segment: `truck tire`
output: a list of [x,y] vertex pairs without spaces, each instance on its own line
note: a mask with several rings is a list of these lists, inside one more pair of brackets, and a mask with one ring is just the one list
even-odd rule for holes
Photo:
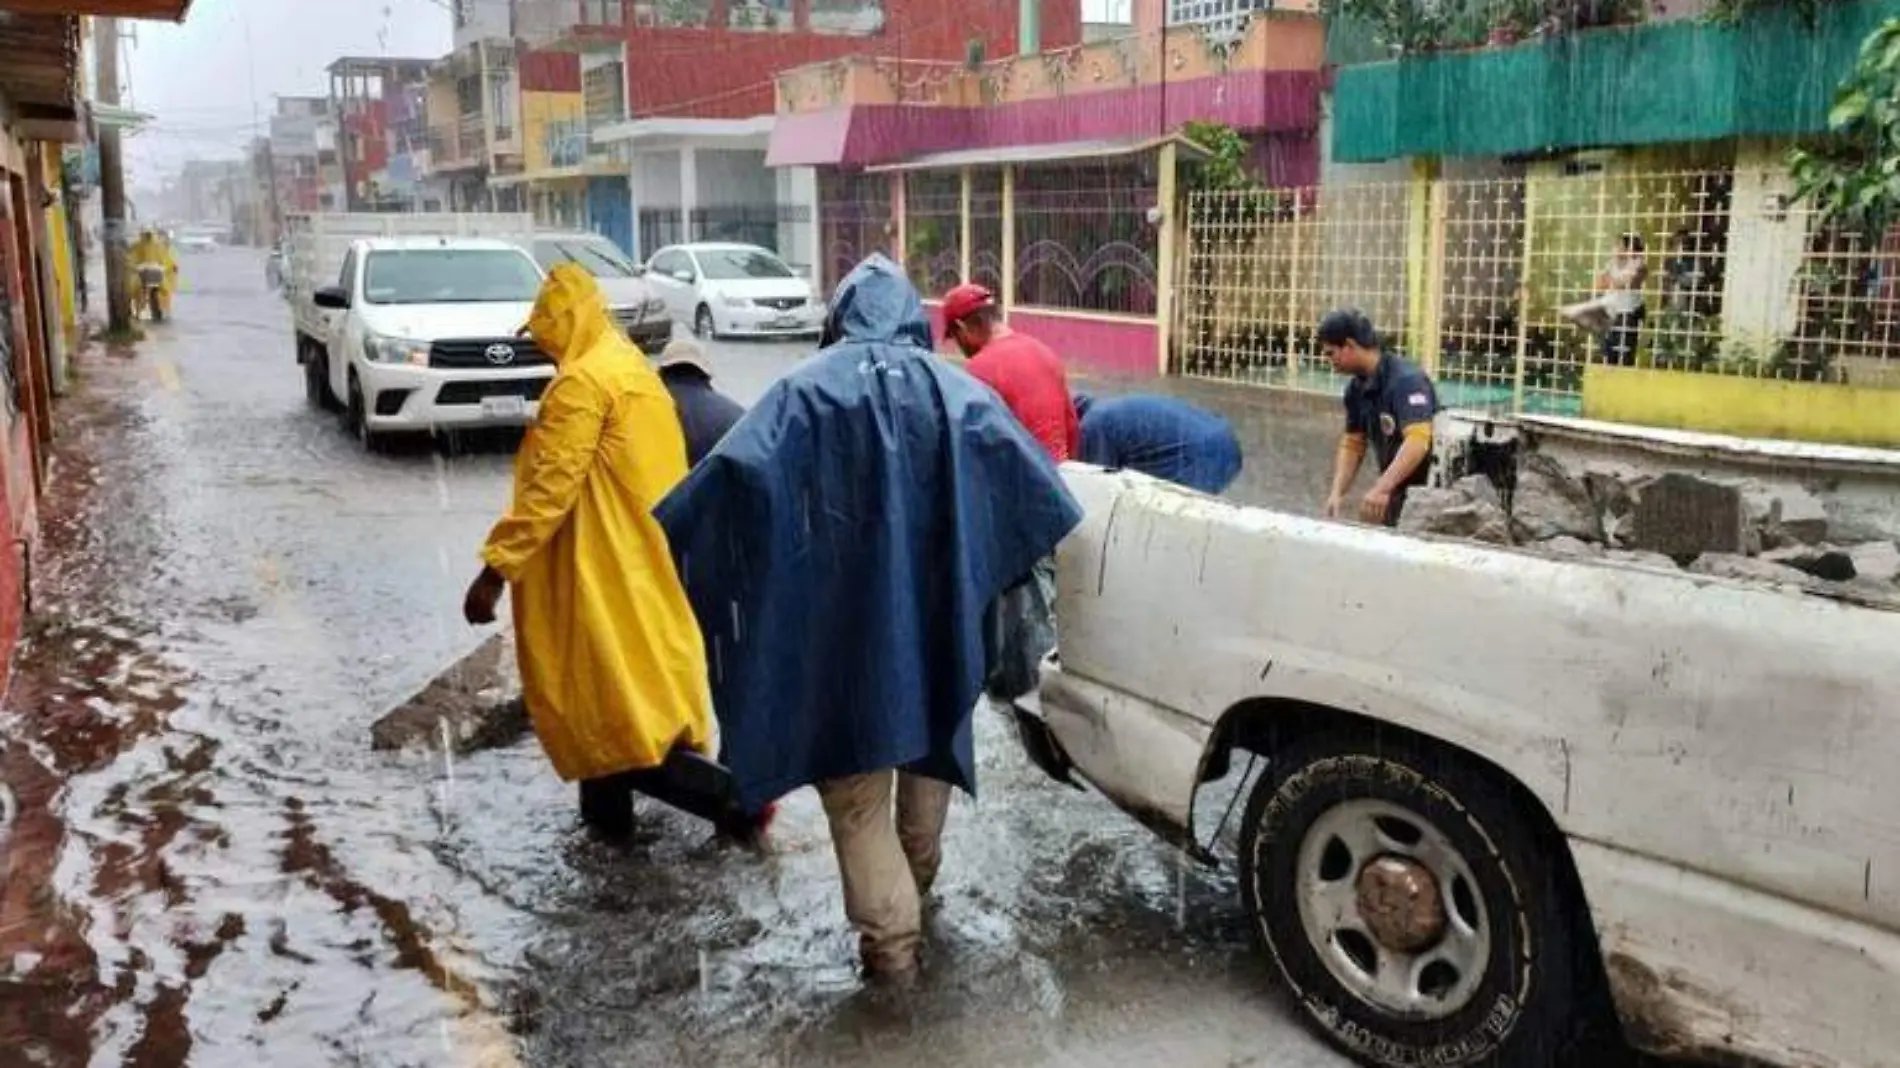
[[304,349],[303,367],[306,399],[310,406],[321,412],[333,412],[337,406],[330,390],[328,378],[327,355],[320,347],[305,341],[302,345]]
[[1590,1014],[1580,1010],[1589,973],[1577,953],[1580,908],[1567,875],[1569,862],[1496,776],[1461,754],[1402,737],[1335,734],[1304,739],[1275,752],[1249,800],[1240,840],[1242,898],[1252,926],[1312,1030],[1364,1064],[1382,1066],[1436,1065],[1535,1068],[1565,1064]]
[[353,374],[349,381],[347,402],[343,408],[341,416],[345,430],[358,440],[366,452],[376,455],[386,451],[386,439],[384,435],[371,430],[367,423],[365,402],[360,385]]
[[694,321],[694,335],[703,340],[711,341],[719,338],[714,317],[708,306],[702,304],[696,309]]

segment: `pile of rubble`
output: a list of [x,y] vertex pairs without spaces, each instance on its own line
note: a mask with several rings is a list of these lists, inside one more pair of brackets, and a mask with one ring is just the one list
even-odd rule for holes
[[1893,540],[1847,542],[1836,535],[1822,501],[1804,489],[1674,472],[1658,475],[1625,465],[1592,462],[1574,470],[1547,454],[1529,452],[1518,457],[1515,485],[1506,494],[1485,475],[1470,475],[1445,488],[1418,489],[1409,494],[1401,524],[1403,530],[1535,548],[1554,555],[1600,557],[1885,601],[1900,599],[1900,549]]

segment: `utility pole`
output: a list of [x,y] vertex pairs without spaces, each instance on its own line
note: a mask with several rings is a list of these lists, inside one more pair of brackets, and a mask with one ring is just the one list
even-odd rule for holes
[[[115,120],[99,129],[100,181],[104,222],[103,236],[109,331],[117,335],[132,329],[130,297],[127,285],[126,209],[121,130]],[[116,108],[121,102],[119,76],[119,29],[117,19],[104,17],[96,19],[95,53],[98,101]]]
[[274,148],[271,137],[267,130],[263,147],[268,179],[270,202],[271,235],[274,242],[282,237],[283,214],[278,184],[278,173],[274,156]]

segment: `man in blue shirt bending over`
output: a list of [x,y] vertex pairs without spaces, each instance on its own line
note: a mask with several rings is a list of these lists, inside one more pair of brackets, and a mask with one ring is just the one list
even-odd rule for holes
[[1167,396],[1135,395],[1097,400],[1079,393],[1074,401],[1081,424],[1082,450],[1079,460],[1107,468],[1133,470],[1212,495],[1222,493],[1239,475],[1243,463],[1239,443],[1230,425],[1216,414]]

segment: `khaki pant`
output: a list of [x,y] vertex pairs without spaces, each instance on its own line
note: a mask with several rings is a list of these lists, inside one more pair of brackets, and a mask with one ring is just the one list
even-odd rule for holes
[[936,780],[889,770],[819,783],[817,788],[827,816],[842,879],[847,919],[859,933],[861,958],[867,970],[887,973],[908,971],[916,966],[921,930],[921,900],[934,883],[941,861],[940,843],[952,787]]

